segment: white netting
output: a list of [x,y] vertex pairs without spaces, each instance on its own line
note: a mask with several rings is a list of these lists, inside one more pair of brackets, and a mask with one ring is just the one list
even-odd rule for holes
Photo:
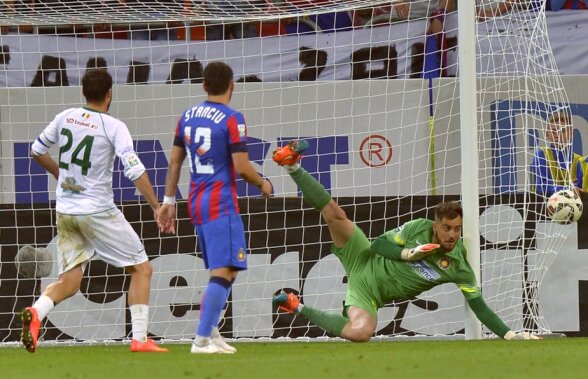
[[16,0],[1,2],[6,12],[0,16],[0,24],[7,25],[17,25],[21,24],[40,25],[84,24],[95,22],[116,23],[133,23],[151,21],[195,21],[210,20],[214,21],[225,20],[256,20],[269,18],[274,19],[343,10],[355,9],[390,3],[385,1],[353,0],[266,0],[206,1],[193,0],[163,1],[88,0],[76,1],[39,1]]

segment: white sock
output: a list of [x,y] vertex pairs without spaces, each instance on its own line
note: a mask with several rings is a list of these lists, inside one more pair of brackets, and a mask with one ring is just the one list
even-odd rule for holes
[[203,347],[211,343],[211,338],[209,337],[205,337],[196,335],[195,339],[194,340],[194,344],[200,347]]
[[298,170],[300,167],[298,163],[296,163],[292,165],[285,165],[283,166],[290,174]]
[[43,320],[50,312],[53,308],[54,307],[54,303],[51,298],[45,295],[42,295],[33,305],[33,306],[37,312],[39,319],[39,320]]
[[149,306],[144,304],[135,304],[129,306],[130,311],[131,315],[132,327],[132,338],[137,340],[144,343],[147,339],[147,332],[148,322]]
[[221,336],[218,327],[214,327],[212,330],[211,334],[211,338],[219,338]]

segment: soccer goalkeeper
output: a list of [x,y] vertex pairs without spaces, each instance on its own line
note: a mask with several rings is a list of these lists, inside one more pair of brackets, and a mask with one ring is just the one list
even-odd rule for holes
[[520,339],[539,339],[528,332],[515,333],[488,307],[483,299],[474,274],[466,259],[466,250],[460,238],[462,226],[462,209],[458,202],[443,202],[435,208],[435,220],[416,219],[386,233],[370,242],[362,231],[347,216],[321,184],[297,164],[308,144],[305,140],[294,141],[274,151],[273,160],[285,168],[301,190],[305,200],[320,212],[327,224],[333,241],[333,252],[342,263],[348,278],[348,286],[343,315],[329,313],[303,305],[295,294],[283,292],[273,297],[273,301],[281,310],[301,315],[331,334],[355,342],[369,341],[377,326],[377,311],[385,304],[395,300],[412,299],[422,292],[444,283],[453,282],[458,286],[473,311],[481,322],[496,335],[507,340]]

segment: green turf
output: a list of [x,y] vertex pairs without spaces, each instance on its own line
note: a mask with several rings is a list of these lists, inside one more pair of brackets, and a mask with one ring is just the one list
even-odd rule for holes
[[130,353],[127,346],[40,347],[36,353],[31,354],[20,348],[0,348],[0,378],[34,378],[39,379],[62,378],[105,378],[109,379],[160,378],[274,378],[278,379],[293,378],[375,378],[408,379],[429,378],[433,379],[452,378],[518,378],[541,379],[588,378],[587,358],[588,354],[588,338],[568,338],[542,341],[411,341],[374,342],[359,344],[335,342],[293,343],[233,343],[238,350],[236,355],[193,355],[189,353],[189,345],[167,345],[171,352],[166,354],[144,354]]

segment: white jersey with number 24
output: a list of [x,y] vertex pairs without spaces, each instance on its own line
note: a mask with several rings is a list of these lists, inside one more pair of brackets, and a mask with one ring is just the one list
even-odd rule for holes
[[108,114],[81,107],[68,109],[58,114],[33,143],[31,150],[34,155],[43,155],[54,143],[59,145],[59,176],[56,193],[56,211],[63,214],[77,215],[101,212],[114,207],[112,184],[114,158],[118,156],[123,164],[125,176],[133,181],[139,178],[145,170],[134,149],[131,136],[125,123]]

